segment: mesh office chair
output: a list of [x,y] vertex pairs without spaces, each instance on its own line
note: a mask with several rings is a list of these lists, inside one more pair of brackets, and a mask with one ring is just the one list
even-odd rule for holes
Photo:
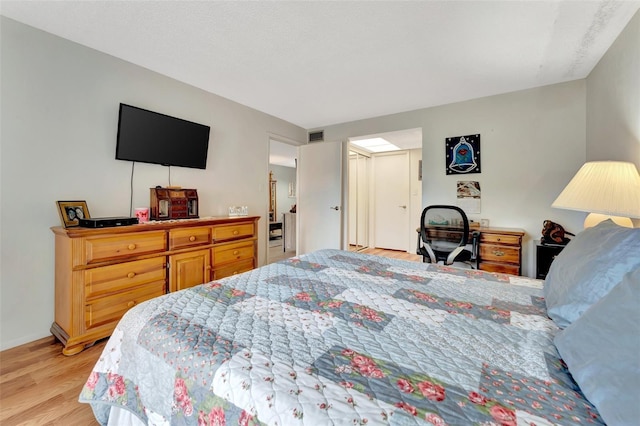
[[475,259],[478,233],[474,233],[471,243],[469,239],[469,221],[463,210],[456,206],[442,205],[433,205],[425,208],[422,213],[418,239],[417,254],[422,255],[424,263],[437,263],[441,261],[446,265],[450,265],[456,262],[463,262],[473,268],[471,261]]

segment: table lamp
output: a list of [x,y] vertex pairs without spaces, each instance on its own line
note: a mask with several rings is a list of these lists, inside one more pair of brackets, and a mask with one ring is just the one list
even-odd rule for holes
[[585,228],[594,226],[604,220],[611,219],[620,226],[634,227],[630,218],[640,218],[640,176],[635,165],[629,162],[611,161],[595,161],[585,163],[552,204],[552,207],[579,211],[590,212],[583,223]]

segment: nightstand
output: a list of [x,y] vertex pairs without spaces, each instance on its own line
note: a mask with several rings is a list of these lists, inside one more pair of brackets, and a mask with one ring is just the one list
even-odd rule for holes
[[536,278],[541,279],[545,279],[551,265],[556,256],[563,250],[565,246],[555,245],[547,245],[543,244],[538,240],[536,240]]

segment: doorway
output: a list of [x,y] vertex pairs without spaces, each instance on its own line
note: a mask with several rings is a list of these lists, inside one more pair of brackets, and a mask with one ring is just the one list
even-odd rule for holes
[[295,256],[297,243],[296,232],[297,168],[297,146],[271,138],[269,138],[269,167],[268,174],[265,178],[265,183],[268,187],[268,197],[267,232],[266,240],[268,244],[267,251],[267,264],[272,263]]
[[[349,146],[351,151],[359,152],[366,160],[350,155],[349,168],[349,219],[348,228],[350,249],[357,250],[365,248],[384,248],[410,252],[415,251],[415,230],[418,225],[422,208],[422,185],[419,164],[422,157],[422,128],[366,135],[349,138]],[[367,184],[352,182],[353,177],[357,179],[366,179]],[[358,188],[358,193],[354,196],[354,188]],[[365,169],[366,175],[362,176]]]

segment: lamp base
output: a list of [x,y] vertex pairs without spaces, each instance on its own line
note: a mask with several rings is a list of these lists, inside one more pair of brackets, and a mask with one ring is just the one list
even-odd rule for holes
[[617,216],[613,216],[595,213],[589,213],[584,222],[584,228],[592,227],[605,220],[610,219],[615,223],[621,226],[626,227],[633,228],[633,224],[630,218],[623,217]]

